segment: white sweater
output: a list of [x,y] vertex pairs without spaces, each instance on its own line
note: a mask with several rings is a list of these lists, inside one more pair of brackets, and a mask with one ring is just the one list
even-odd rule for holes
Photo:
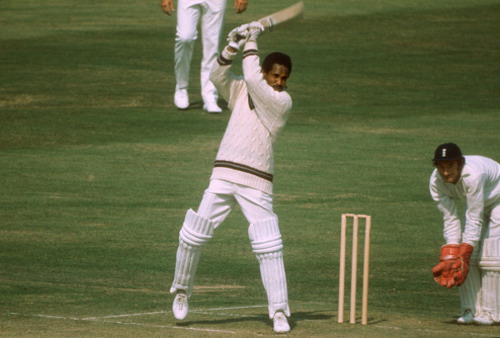
[[266,82],[261,71],[256,42],[248,42],[245,46],[242,63],[243,76],[235,76],[230,70],[235,54],[229,52],[225,49],[215,64],[211,74],[210,79],[215,85],[220,95],[226,100],[232,112],[215,161],[211,179],[219,179],[252,187],[265,192],[271,194],[274,168],[273,145],[280,131],[284,128],[292,106],[292,101],[290,95],[284,91],[280,92],[276,91]]
[[[493,160],[482,156],[465,156],[465,164],[462,170],[460,180],[454,184],[444,182],[436,169],[432,173],[429,186],[431,195],[433,199],[437,204],[438,209],[442,212],[444,221],[444,227],[443,234],[447,244],[456,244],[462,242],[475,246],[481,239],[482,226],[485,221],[485,216],[492,207],[500,203],[500,164]],[[462,234],[461,222],[459,212],[461,208],[465,208],[465,222]]]

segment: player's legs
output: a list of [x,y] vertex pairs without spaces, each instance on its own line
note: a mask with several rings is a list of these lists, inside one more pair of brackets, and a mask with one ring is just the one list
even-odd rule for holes
[[280,232],[278,226],[278,219],[275,217],[258,221],[250,224],[248,232],[251,243],[252,249],[259,263],[262,282],[266,291],[268,302],[269,317],[273,319],[274,323],[274,330],[277,332],[288,332],[290,328],[285,316],[290,316],[290,311],[288,303],[287,285],[283,257],[283,246]]
[[236,202],[223,181],[213,180],[205,191],[197,213],[190,209],[186,214],[185,219],[179,235],[179,245],[177,253],[176,267],[172,287],[170,291],[173,293],[179,290],[185,291],[189,297],[191,294],[195,276],[201,252],[201,247],[204,245],[212,238],[214,230],[221,224],[230,212]]
[[[209,185],[204,194],[197,211],[189,210],[187,214],[182,228],[179,237],[180,242],[177,254],[177,260],[174,281],[171,290],[172,293],[182,290],[189,296],[191,295],[195,276],[201,252],[201,248],[212,236],[215,229],[219,227],[232,210],[236,203],[236,199],[234,195],[240,186],[223,180],[211,180]],[[255,209],[267,209],[260,206],[257,197],[260,192],[252,188],[251,191],[255,191]],[[252,212],[252,214],[265,216],[274,215],[271,210],[270,212],[258,211]],[[268,205],[270,198],[266,200],[260,204]],[[242,202],[245,207],[250,203]],[[272,202],[270,207],[272,210]]]
[[[478,316],[474,317],[474,323],[481,325],[491,325],[496,322],[500,322],[500,271],[490,271],[485,269],[482,276],[482,292],[483,296],[482,303],[482,312]],[[500,270],[500,266],[497,268]]]
[[273,319],[274,323],[274,330],[277,332],[288,332],[290,328],[287,321],[286,316],[290,316],[290,311],[288,301],[287,286],[283,255],[283,245],[278,224],[278,219],[273,210],[272,196],[261,191],[251,188],[239,185],[235,197],[250,224],[248,232],[251,243],[252,249],[259,263],[262,281],[267,294],[268,302],[269,317]]
[[190,209],[187,213],[179,235],[179,244],[176,257],[176,264],[173,283],[169,292],[176,294],[173,304],[173,312],[176,319],[182,320],[187,316],[188,310],[188,298],[192,293],[193,285],[201,254],[202,247],[212,238],[215,228],[219,226],[231,211],[235,203],[234,197],[227,193],[226,184],[221,181],[212,181],[205,192],[197,213]]
[[226,181],[215,179],[210,181],[208,188],[205,191],[201,202],[198,208],[198,213],[204,217],[211,220],[216,228],[221,224],[230,213],[236,204],[236,200],[234,196],[234,184]]
[[202,96],[204,103],[204,109],[212,113],[217,113],[222,111],[217,104],[218,95],[215,87],[209,79],[210,73],[218,56],[219,46],[223,24],[226,4],[226,0],[212,0],[203,4],[203,14],[201,20],[203,55],[201,66],[200,79]]
[[201,252],[201,248],[212,238],[214,229],[214,224],[208,219],[201,216],[190,209],[185,216],[184,222],[179,234],[179,244],[176,257],[176,265],[174,277],[170,292],[175,293],[182,289],[189,297],[191,295],[195,276]]
[[468,275],[464,283],[458,288],[460,300],[461,311],[462,315],[458,318],[457,322],[460,324],[472,324],[474,316],[481,312],[481,271],[478,265],[478,254],[471,256]]
[[175,319],[182,320],[187,316],[188,310],[188,297],[191,295],[195,277],[201,253],[201,247],[205,244],[212,238],[214,227],[211,221],[200,216],[190,209],[186,214],[184,222],[179,234],[179,244],[176,256],[176,264],[174,276],[170,292],[176,294],[172,307]]
[[482,311],[475,316],[474,322],[481,325],[491,325],[495,322],[500,322],[500,237],[485,239],[483,242],[483,247],[480,265],[482,272]]
[[264,219],[277,217],[273,210],[273,200],[272,195],[256,189],[241,185],[235,185],[235,198],[240,206],[245,217],[250,224],[258,221]]
[[482,247],[481,259],[479,264],[482,271],[482,311],[474,318],[474,322],[481,325],[491,325],[495,322],[500,322],[500,205],[498,205],[491,210],[488,218],[489,222],[487,223],[488,227],[486,231],[486,237],[483,242]]
[[250,224],[249,229],[249,236],[251,243],[253,252],[254,252],[260,265],[262,281],[266,290],[269,303],[269,315],[271,319],[278,310],[286,313],[289,317],[290,313],[288,304],[286,278],[283,260],[283,244],[277,222],[277,218],[269,218]]
[[174,56],[176,83],[176,88],[175,103],[178,107],[183,109],[188,107],[189,105],[188,93],[190,66],[192,58],[194,43],[198,36],[197,26],[201,13],[201,9],[199,5],[191,5],[191,1],[187,0],[179,0],[177,7],[177,22],[174,52]]

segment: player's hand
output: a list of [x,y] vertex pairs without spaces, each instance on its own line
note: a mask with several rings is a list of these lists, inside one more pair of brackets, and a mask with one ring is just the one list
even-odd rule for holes
[[440,286],[444,287],[451,288],[456,285],[457,277],[457,272],[460,268],[461,263],[459,259],[453,259],[447,260],[441,262],[432,269],[434,279]]
[[470,257],[473,251],[473,247],[466,243],[461,243],[460,245],[456,244],[444,245],[441,249],[441,262],[436,266],[432,270],[435,281],[442,286],[449,288],[462,285],[466,279],[469,271]]
[[256,41],[257,39],[264,30],[264,29],[263,25],[259,22],[257,21],[255,21],[248,24],[249,38],[248,40],[251,41]]
[[248,24],[244,24],[234,29],[228,34],[227,41],[230,43],[227,45],[236,51],[240,50],[242,46],[246,43],[249,32],[247,31]]
[[248,5],[248,1],[246,0],[235,0],[234,5],[234,7],[236,11],[236,13],[240,14],[246,10]]
[[460,248],[459,244],[448,244],[441,247],[440,261],[442,261],[432,269],[433,276],[435,281],[441,286],[449,288],[453,287],[456,283],[457,274],[457,270],[460,269],[461,263],[459,256]]
[[172,14],[175,10],[173,0],[161,0],[161,5],[163,12],[164,12],[168,15],[171,16]]

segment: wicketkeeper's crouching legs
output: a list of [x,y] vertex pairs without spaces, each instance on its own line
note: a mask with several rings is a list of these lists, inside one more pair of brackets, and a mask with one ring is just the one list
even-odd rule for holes
[[276,312],[282,311],[286,316],[290,316],[290,311],[288,303],[287,285],[283,257],[283,245],[278,225],[277,217],[274,217],[251,223],[248,231],[252,249],[255,254],[260,266],[261,276],[263,284],[267,294],[269,310],[269,317],[273,318]]
[[175,293],[181,290],[185,292],[189,296],[191,295],[194,283],[195,276],[200,258],[202,246],[208,242],[212,238],[214,229],[213,223],[209,220],[200,216],[191,209],[186,214],[184,222],[179,235],[179,244],[177,252],[174,279],[170,291],[171,293]]

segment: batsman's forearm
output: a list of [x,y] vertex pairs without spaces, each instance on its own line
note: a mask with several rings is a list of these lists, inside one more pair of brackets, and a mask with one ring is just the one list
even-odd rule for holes
[[218,58],[213,67],[209,77],[210,80],[215,86],[221,96],[222,97],[227,100],[229,99],[232,76],[229,70],[232,64],[232,59],[237,55],[232,53],[228,52],[226,47]]

